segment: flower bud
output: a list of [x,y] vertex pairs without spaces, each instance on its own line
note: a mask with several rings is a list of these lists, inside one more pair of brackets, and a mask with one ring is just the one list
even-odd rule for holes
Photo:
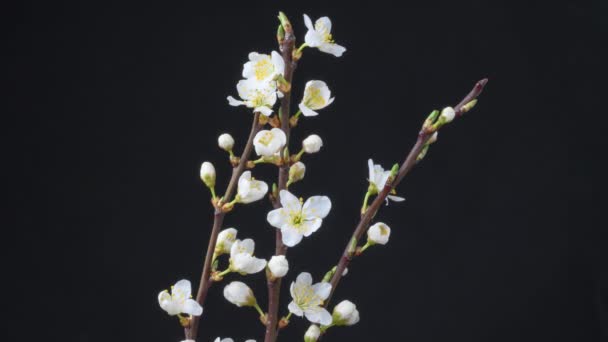
[[438,131],[434,132],[432,136],[428,139],[427,143],[428,145],[432,144],[436,142],[438,138]]
[[388,242],[390,235],[391,231],[390,227],[380,221],[369,228],[367,233],[368,241],[374,244],[379,244],[384,245]]
[[225,134],[221,134],[218,138],[218,144],[220,148],[228,152],[232,151],[235,142],[233,137],[229,134],[227,133],[223,133]]
[[236,238],[238,231],[234,228],[228,228],[221,231],[218,235],[216,246],[215,250],[217,255],[227,254],[230,253],[231,248],[233,244],[236,240]]
[[284,277],[287,273],[289,269],[288,261],[284,255],[276,255],[272,257],[268,263],[268,267],[273,277],[278,278]]
[[289,182],[292,183],[298,182],[304,178],[306,169],[305,164],[301,162],[297,162],[291,166],[289,170]]
[[206,161],[202,165],[200,171],[200,177],[207,187],[212,188],[215,186],[216,176],[216,172],[214,167],[212,163]]
[[333,323],[336,325],[344,325],[348,326],[356,324],[360,319],[358,310],[356,309],[356,305],[348,300],[344,300],[334,307],[334,310],[332,315],[333,319]]
[[303,150],[307,153],[314,153],[318,152],[323,145],[323,141],[322,140],[318,135],[314,134],[309,136],[305,139],[304,140],[302,144],[303,146]]
[[234,304],[239,307],[246,306],[252,306],[256,304],[256,299],[251,289],[247,285],[242,282],[237,281],[233,281],[224,288],[224,297],[230,302]]
[[304,336],[304,341],[307,342],[316,342],[319,338],[321,333],[320,329],[318,325],[312,324],[307,330]]
[[442,111],[440,115],[441,118],[447,123],[451,122],[455,117],[455,112],[453,108],[451,107],[445,107]]

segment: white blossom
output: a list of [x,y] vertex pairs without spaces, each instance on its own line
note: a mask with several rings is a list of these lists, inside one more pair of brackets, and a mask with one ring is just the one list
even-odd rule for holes
[[331,92],[325,82],[316,80],[307,82],[305,88],[304,92],[304,96],[301,103],[299,104],[299,108],[304,116],[315,116],[319,114],[314,110],[322,109],[330,104],[335,100],[331,96]]
[[276,82],[264,82],[260,83],[253,79],[247,79],[241,80],[237,83],[237,89],[239,96],[244,101],[238,100],[231,96],[226,97],[231,106],[237,106],[244,105],[249,108],[253,108],[254,112],[259,112],[266,116],[270,116],[273,112],[272,108],[276,102],[277,98]]
[[[369,174],[369,178],[368,180],[374,189],[374,194],[376,194],[383,189],[387,181],[390,176],[391,172],[390,170],[385,171],[380,164],[374,164],[372,159],[369,159],[368,162]],[[388,198],[396,202],[400,202],[405,200],[405,198],[397,196],[392,195],[388,195],[387,203],[388,205]]]
[[290,285],[290,292],[293,300],[289,303],[288,307],[289,311],[297,316],[305,316],[311,323],[318,323],[322,325],[328,325],[332,323],[332,316],[326,309],[321,306],[325,300],[329,297],[331,290],[331,284],[326,282],[320,282],[313,285],[310,273],[304,272],[299,274],[295,281]]
[[254,295],[252,290],[245,283],[238,281],[234,281],[226,285],[223,292],[225,299],[239,307],[246,306],[252,306],[256,304],[256,299]]
[[239,203],[250,203],[259,200],[265,196],[268,190],[268,186],[265,182],[256,180],[252,177],[250,171],[245,171],[240,177],[238,183],[237,198]]
[[232,150],[235,142],[234,138],[229,134],[227,133],[223,133],[225,134],[221,134],[218,138],[218,146],[222,149],[228,152]]
[[255,149],[256,153],[260,156],[271,157],[281,149],[286,143],[286,136],[282,129],[277,128],[273,128],[270,130],[262,130],[257,133],[254,138],[253,142]]
[[215,186],[216,178],[216,171],[213,164],[209,162],[206,161],[202,163],[200,171],[200,177],[203,182],[210,188],[212,188]]
[[171,316],[177,315],[182,313],[195,316],[201,316],[203,309],[198,302],[192,299],[191,290],[191,285],[190,281],[184,279],[177,282],[175,285],[171,286],[171,294],[166,290],[160,292],[158,296],[159,306]]
[[238,231],[234,228],[228,228],[221,231],[218,235],[216,246],[215,250],[217,255],[227,254],[230,253],[233,244],[236,240],[236,235],[237,237]]
[[304,13],[304,18],[305,24],[308,30],[305,36],[305,43],[311,47],[317,47],[320,51],[331,54],[339,58],[347,49],[335,43],[331,34],[332,23],[328,17],[322,17],[317,20],[313,27],[312,20]]
[[304,341],[307,342],[315,342],[319,339],[321,332],[319,326],[315,324],[312,324],[307,330],[304,336]]
[[232,245],[230,252],[230,270],[243,274],[251,274],[259,272],[265,268],[267,263],[266,260],[257,258],[253,256],[255,247],[255,242],[251,239],[247,239],[243,240],[236,240]]
[[258,82],[270,82],[277,74],[282,75],[284,74],[284,61],[281,55],[277,51],[272,51],[270,55],[264,54],[260,54],[256,52],[251,52],[249,55],[249,61],[244,64],[242,75],[245,79],[252,79]]
[[298,182],[304,178],[306,170],[306,168],[305,164],[299,161],[298,161],[291,166],[289,170],[289,181],[292,183]]
[[391,235],[391,230],[389,226],[381,222],[378,222],[370,227],[367,232],[368,240],[374,244],[378,244],[385,245],[389,241],[390,233]]
[[322,140],[318,135],[314,134],[313,134],[304,139],[302,143],[302,144],[304,152],[312,154],[318,152],[323,145],[323,141]]
[[284,255],[276,255],[272,256],[268,263],[268,267],[273,277],[278,278],[284,277],[287,273],[289,269],[289,265],[287,260]]
[[344,300],[334,307],[333,314],[333,323],[337,325],[344,325],[348,326],[356,324],[360,319],[359,313],[357,309],[355,304],[347,300]]
[[451,122],[455,117],[455,110],[451,107],[445,107],[442,111],[440,115],[444,120],[447,123]]
[[287,246],[292,247],[298,244],[304,236],[308,237],[313,233],[318,230],[322,223],[323,218],[327,216],[331,208],[331,202],[329,198],[325,196],[312,196],[302,205],[301,201],[287,190],[281,190],[279,194],[280,200],[282,207],[269,212],[267,216],[267,221],[273,226],[281,230],[283,243]]

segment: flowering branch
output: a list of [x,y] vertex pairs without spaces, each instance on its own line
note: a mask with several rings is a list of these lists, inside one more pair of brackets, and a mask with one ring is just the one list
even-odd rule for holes
[[[330,282],[332,286],[330,295],[324,303],[325,306],[330,302],[331,298],[343,275],[343,273],[353,258],[356,254],[356,247],[358,242],[369,226],[371,221],[387,198],[401,181],[409,172],[419,159],[419,157],[428,142],[442,125],[436,125],[440,120],[433,122],[437,117],[438,112],[434,111],[425,122],[419,134],[415,144],[412,148],[396,174],[392,175],[393,180],[389,179],[370,206],[362,213],[361,219],[354,231],[340,259]],[[467,96],[454,107],[454,114],[452,118],[461,116],[475,105],[476,99],[481,93],[488,80],[483,79],[477,82],[475,86]],[[430,119],[434,113],[434,118]]]
[[[250,133],[247,141],[237,166],[233,168],[231,178],[225,192],[224,196],[218,201],[214,201],[214,219],[204,263],[203,269],[197,294],[196,301],[203,306],[209,289],[213,283],[211,276],[213,257],[215,250],[219,232],[222,226],[226,212],[222,207],[222,203],[230,203],[230,200],[234,194],[238,181],[245,169],[253,148],[253,141],[254,137],[261,128],[260,119],[260,112],[255,112]],[[186,339],[195,340],[198,332],[200,316],[193,316],[189,323],[185,327],[185,333]]]

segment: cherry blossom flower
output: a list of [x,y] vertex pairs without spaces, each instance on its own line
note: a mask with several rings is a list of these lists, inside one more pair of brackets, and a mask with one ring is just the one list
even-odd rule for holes
[[159,293],[158,298],[160,307],[172,316],[177,315],[182,313],[195,316],[201,316],[203,309],[198,302],[192,299],[191,290],[191,285],[190,281],[184,279],[179,281],[171,287],[171,294],[166,290]]
[[389,226],[381,222],[379,222],[369,227],[367,234],[369,243],[385,245],[389,241],[390,233],[391,235],[391,230]]
[[267,216],[267,221],[273,226],[281,230],[283,243],[287,246],[292,247],[298,244],[304,236],[308,237],[313,233],[318,230],[322,223],[323,218],[327,216],[331,208],[331,202],[329,198],[325,196],[312,196],[302,205],[301,201],[287,190],[281,190],[279,194],[280,200],[282,207],[269,212]]
[[252,177],[250,171],[245,171],[240,177],[238,182],[237,197],[237,202],[246,204],[259,200],[265,196],[268,190],[268,186],[265,182],[256,180]]
[[231,152],[235,143],[235,141],[233,137],[229,134],[227,133],[223,133],[225,134],[221,134],[218,138],[218,146],[222,149],[228,152]]
[[344,300],[334,307],[333,314],[333,324],[338,325],[349,326],[358,323],[360,319],[359,313],[357,309],[355,304],[347,300]]
[[245,283],[238,281],[233,281],[227,285],[224,289],[223,293],[226,300],[239,307],[248,306],[254,306],[257,302],[252,290]]
[[332,322],[332,316],[326,309],[322,307],[323,301],[329,297],[331,290],[331,284],[326,282],[320,282],[313,285],[311,273],[303,272],[298,275],[295,282],[292,282],[290,289],[291,295],[293,300],[289,303],[288,307],[289,311],[297,316],[305,316],[311,323],[318,323],[322,325],[330,325]]
[[251,274],[259,272],[265,268],[267,263],[266,260],[257,258],[253,256],[255,247],[255,242],[251,239],[247,239],[243,240],[236,240],[232,245],[230,253],[230,270],[242,274]]
[[212,188],[215,186],[216,178],[216,171],[213,164],[209,162],[206,161],[202,163],[200,171],[200,177],[207,187]]
[[284,255],[276,255],[272,256],[268,263],[268,267],[272,276],[275,278],[279,278],[284,277],[287,273],[289,269],[289,265],[287,260]]
[[304,116],[317,116],[318,114],[315,110],[323,109],[329,105],[333,102],[335,98],[331,97],[331,92],[325,82],[317,80],[307,82],[305,88],[304,92],[304,96],[301,103],[299,104],[299,108]]
[[242,75],[244,79],[252,79],[258,82],[270,82],[277,74],[282,75],[284,74],[284,61],[281,55],[277,51],[272,51],[270,55],[264,54],[260,54],[256,52],[251,52],[249,55],[249,61],[244,64]]
[[249,108],[253,108],[254,112],[259,112],[266,116],[270,116],[273,112],[272,108],[276,102],[277,98],[276,82],[270,82],[260,83],[253,79],[246,79],[244,80],[240,80],[237,84],[237,89],[239,96],[242,100],[236,100],[233,96],[228,96],[227,99],[231,106],[237,106],[244,105]]
[[215,251],[217,256],[218,255],[226,254],[230,253],[232,247],[236,239],[238,232],[235,228],[228,228],[221,231],[218,235]]
[[[391,170],[384,170],[380,164],[374,164],[372,159],[369,159],[368,161],[369,175],[369,179],[370,187],[373,191],[372,192],[373,196],[383,189],[391,173]],[[388,195],[387,204],[389,199],[396,202],[400,202],[405,200],[405,198],[397,196],[392,195]]]
[[323,145],[323,141],[322,140],[318,135],[314,134],[313,134],[304,139],[302,143],[303,151],[310,154],[315,153],[319,151]]
[[331,20],[327,17],[322,17],[316,20],[314,27],[312,21],[308,15],[304,14],[304,18],[305,24],[308,30],[305,36],[305,43],[310,47],[317,47],[320,51],[331,54],[339,58],[346,50],[346,48],[335,43],[331,33],[332,25]]
[[255,148],[256,153],[260,156],[271,157],[276,153],[285,145],[286,141],[286,135],[281,129],[277,128],[273,128],[270,130],[261,130],[255,135],[253,143]]
[[307,330],[304,336],[304,341],[307,342],[316,342],[319,338],[321,334],[321,332],[319,326],[315,324],[312,324]]

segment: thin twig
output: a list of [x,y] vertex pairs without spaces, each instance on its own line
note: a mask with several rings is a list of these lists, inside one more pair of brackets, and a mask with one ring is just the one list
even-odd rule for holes
[[[281,283],[281,278],[272,279],[270,276],[267,280],[268,294],[268,310],[265,337],[264,342],[272,342],[276,341],[278,330],[278,312]],[[280,48],[285,65],[284,74],[285,79],[291,86],[293,77],[293,72],[298,64],[293,60],[292,55],[295,45],[295,36],[292,28],[290,24],[282,24],[284,31],[284,38],[280,43]],[[288,147],[290,139],[290,125],[289,121],[290,115],[290,107],[291,91],[285,93],[281,100],[280,115],[281,128],[286,136],[286,142],[285,146]],[[289,156],[285,157],[282,152],[283,162],[279,167],[278,182],[278,191],[286,189],[289,171]],[[286,255],[287,247],[283,244],[281,231],[277,229],[275,235],[275,255]],[[274,208],[278,208],[281,206],[278,196],[273,203]]]
[[[362,216],[346,246],[336,268],[336,270],[330,282],[332,286],[330,295],[323,305],[328,305],[343,275],[344,271],[352,259],[353,255],[352,245],[358,243],[359,240],[366,231],[371,221],[392,190],[396,187],[415,165],[418,157],[432,133],[423,128],[420,132],[416,142],[408,154],[405,160],[402,164],[395,178],[392,182],[390,180],[386,182],[385,186]],[[463,112],[462,107],[479,96],[483,90],[488,80],[482,79],[476,83],[475,87],[471,91],[463,100],[454,107],[457,117],[462,116]]]
[[[196,299],[199,304],[203,306],[209,289],[213,283],[211,276],[212,262],[213,256],[215,249],[218,235],[223,223],[226,213],[221,210],[221,205],[216,205],[214,213],[214,220],[210,236],[199,286]],[[239,178],[244,171],[252,151],[253,147],[253,140],[256,133],[260,130],[262,126],[259,122],[260,113],[255,112],[252,125],[248,139],[237,166],[233,168],[231,178],[222,200],[223,203],[228,203],[232,198],[236,190]],[[189,325],[185,330],[186,339],[190,339],[195,340],[197,335],[200,320],[200,316],[193,316]]]

